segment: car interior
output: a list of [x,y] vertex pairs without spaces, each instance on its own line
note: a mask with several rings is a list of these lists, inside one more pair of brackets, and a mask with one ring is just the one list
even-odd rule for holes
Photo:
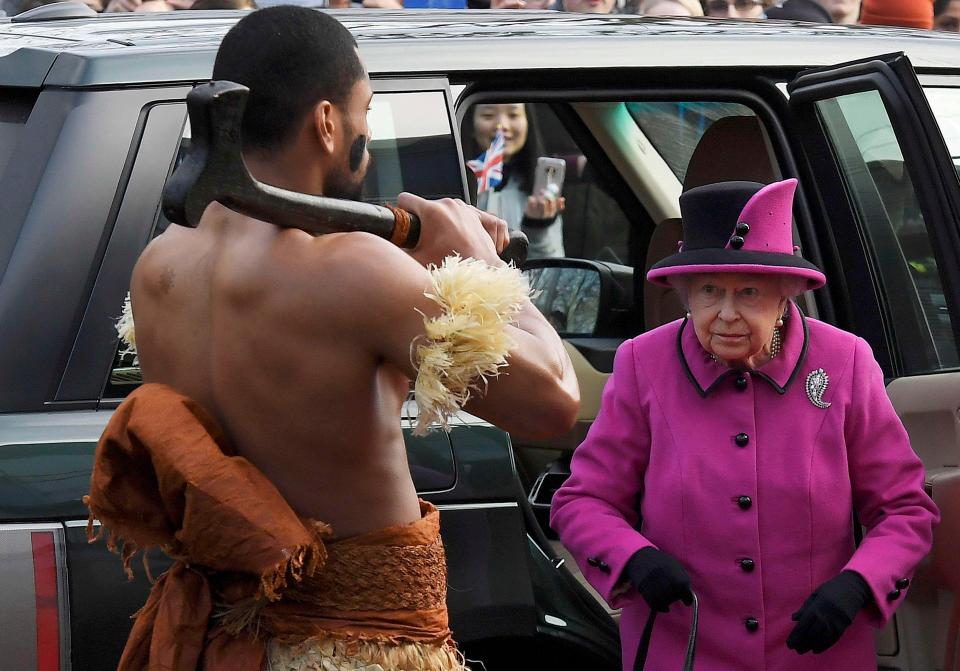
[[[603,345],[608,351],[627,338],[682,317],[686,313],[675,291],[644,281],[646,271],[659,260],[675,252],[682,236],[678,199],[680,192],[717,181],[740,180],[768,183],[783,178],[769,134],[758,116],[745,106],[732,103],[669,103],[525,101],[527,113],[541,131],[544,152],[567,159],[563,224],[566,256],[605,264],[632,285],[630,308],[639,314],[628,330],[611,339],[606,332]],[[928,470],[927,486],[944,516],[930,557],[919,567],[907,599],[890,624],[877,634],[878,665],[882,669],[956,668],[960,622],[955,596],[960,585],[960,522],[956,519],[960,513],[960,425],[953,410],[960,406],[960,374],[899,377],[889,387],[890,396]],[[956,365],[953,352],[936,344],[953,341],[950,324],[935,321],[942,296],[932,252],[901,157],[900,161],[870,160],[863,174],[881,207],[883,230],[872,233],[889,237],[900,272],[908,274],[917,299],[904,307],[921,332],[909,334],[910,340],[931,351],[945,367]],[[514,443],[520,475],[531,504],[557,556],[565,557],[565,566],[596,596],[547,524],[551,496],[567,477],[573,449],[582,441],[599,408],[601,391],[612,369],[612,357],[592,356],[590,337],[561,331],[580,381],[582,404],[577,427],[567,435],[550,441]],[[809,316],[819,316],[813,294],[799,295],[796,303]],[[641,214],[622,207],[625,201],[643,209]],[[472,132],[465,122],[460,131],[464,139]],[[542,280],[542,269],[533,268],[531,277]],[[631,198],[617,198],[617,191],[625,188]],[[607,180],[612,167],[621,182]]]

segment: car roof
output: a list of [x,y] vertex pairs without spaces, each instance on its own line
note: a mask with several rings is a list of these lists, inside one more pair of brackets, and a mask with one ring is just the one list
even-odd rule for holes
[[[330,11],[353,32],[370,74],[426,74],[499,70],[664,67],[735,67],[796,68],[831,64],[904,50],[918,70],[960,70],[960,35],[898,28],[806,24],[776,21],[738,21],[704,18],[692,19],[522,11],[356,10]],[[136,14],[103,14],[86,18],[14,22],[0,19],[0,85],[31,86],[91,86],[199,81],[210,77],[216,50],[223,36],[246,12],[221,10]]]

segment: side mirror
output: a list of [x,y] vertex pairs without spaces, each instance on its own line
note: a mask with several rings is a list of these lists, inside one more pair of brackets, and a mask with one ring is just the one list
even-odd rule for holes
[[633,269],[629,266],[571,258],[547,258],[528,261],[522,269],[535,293],[532,301],[562,337],[590,337],[625,338],[633,336]]

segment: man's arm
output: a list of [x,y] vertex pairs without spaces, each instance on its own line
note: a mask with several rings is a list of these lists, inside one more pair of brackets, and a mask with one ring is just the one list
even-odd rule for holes
[[[440,316],[441,308],[425,295],[432,287],[429,272],[417,259],[439,259],[455,251],[464,257],[478,258],[492,265],[503,265],[496,255],[495,238],[501,245],[506,243],[506,227],[487,221],[487,229],[477,210],[453,201],[423,202],[410,207],[410,201],[399,203],[420,215],[423,224],[421,244],[410,254],[376,237],[350,233],[340,253],[325,256],[325,262],[343,266],[333,272],[345,281],[338,289],[345,296],[343,318],[348,333],[378,357],[398,367],[412,379],[416,378],[419,362],[415,360],[418,345],[426,339],[424,319]],[[519,437],[543,438],[565,432],[574,424],[579,405],[579,390],[570,361],[557,334],[528,299],[524,301],[513,325],[504,326],[515,344],[500,375],[485,384],[478,380],[480,390],[464,409]]]

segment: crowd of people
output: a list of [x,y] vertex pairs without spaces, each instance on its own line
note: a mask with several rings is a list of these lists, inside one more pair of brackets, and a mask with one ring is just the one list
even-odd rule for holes
[[638,14],[647,16],[710,17],[742,19],[773,19],[825,23],[896,26],[956,32],[960,32],[960,0],[768,0],[489,0],[489,7],[495,9],[551,9],[570,12]]
[[[530,9],[602,14],[626,14],[673,17],[696,17],[703,16],[740,19],[772,19],[824,23],[898,26],[960,33],[960,0],[464,0],[466,7],[473,9]],[[256,0],[73,0],[85,4],[98,12],[156,12],[187,9],[257,9]],[[455,6],[458,0],[317,0],[318,5],[333,8],[360,6],[371,8],[401,9],[405,6]],[[3,8],[9,16],[56,0],[4,0]]]

